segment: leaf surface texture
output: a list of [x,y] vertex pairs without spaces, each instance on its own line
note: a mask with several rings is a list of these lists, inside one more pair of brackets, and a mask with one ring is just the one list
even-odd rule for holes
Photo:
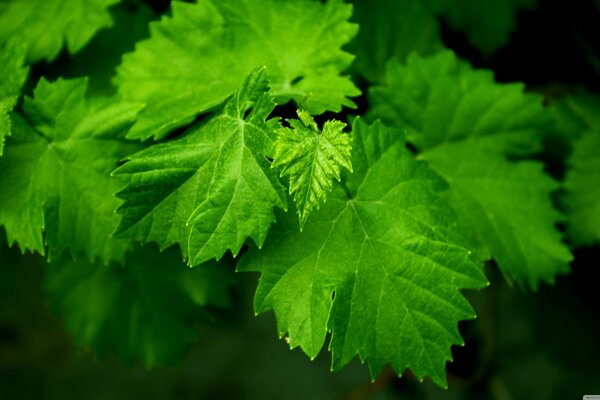
[[112,18],[107,8],[120,0],[12,0],[0,3],[0,41],[16,37],[27,49],[27,60],[31,63],[43,60],[51,61],[55,59],[65,45],[71,54],[75,53],[85,46],[99,30],[112,25]]
[[260,246],[264,241],[270,226],[275,218],[273,208],[286,208],[287,198],[275,170],[271,169],[267,156],[272,156],[276,128],[280,126],[277,118],[265,121],[275,105],[268,93],[265,68],[260,68],[251,73],[239,90],[227,101],[222,110],[198,126],[190,128],[183,138],[152,146],[129,157],[127,162],[115,172],[128,183],[117,195],[125,201],[118,211],[122,217],[117,232],[118,236],[145,241],[155,241],[163,248],[178,243],[190,265],[196,265],[213,258],[219,259],[228,249],[236,256],[247,238],[251,238]]
[[302,229],[310,212],[319,208],[320,203],[326,200],[327,193],[331,191],[333,179],[340,180],[340,171],[342,167],[352,172],[351,159],[351,137],[343,132],[346,124],[336,120],[326,121],[321,132],[318,128],[316,123],[310,115],[303,111],[298,111],[299,120],[289,120],[290,128],[282,128],[277,131],[278,137],[275,143],[275,152],[272,166],[280,169],[281,175],[289,177],[289,191],[294,197],[300,220],[300,228]]
[[480,266],[472,259],[469,251],[458,244],[455,230],[457,221],[450,207],[438,196],[447,185],[421,161],[416,161],[406,149],[402,134],[377,123],[370,127],[358,119],[353,128],[353,173],[341,179],[347,190],[336,185],[327,203],[309,219],[303,232],[299,232],[297,220],[287,212],[274,227],[267,243],[261,251],[252,248],[241,260],[240,271],[260,271],[261,276],[255,299],[255,310],[261,312],[272,309],[276,316],[280,335],[287,334],[291,347],[300,346],[312,359],[321,351],[327,332],[331,332],[330,345],[334,369],[341,368],[357,355],[368,362],[372,377],[376,377],[385,364],[390,364],[399,375],[409,367],[419,379],[429,375],[438,385],[445,385],[445,362],[451,359],[450,346],[463,343],[456,325],[459,320],[473,318],[475,314],[459,289],[482,287],[487,283]]
[[90,261],[99,258],[106,262],[110,260],[122,260],[127,242],[109,238],[119,219],[113,211],[120,204],[113,195],[121,185],[118,180],[110,177],[110,173],[126,155],[139,149],[139,145],[126,141],[123,137],[142,106],[135,103],[120,102],[99,97],[91,101],[85,98],[87,83],[86,79],[62,80],[51,83],[42,79],[34,92],[34,98],[25,98],[23,114],[13,114],[13,129],[0,162],[0,224],[5,226],[9,243],[17,242],[21,249],[45,253],[46,246],[51,259],[69,249],[74,256],[85,254]]
[[138,44],[135,52],[125,56],[123,64],[119,67],[117,81],[120,92],[125,98],[146,103],[147,108],[130,132],[131,137],[145,139],[150,137],[161,138],[176,128],[188,124],[198,115],[215,107],[236,90],[250,71],[261,64],[268,68],[272,91],[278,102],[284,103],[292,99],[312,114],[319,114],[325,111],[340,111],[342,106],[355,106],[348,97],[361,94],[349,78],[339,74],[352,63],[353,57],[340,48],[356,34],[357,26],[348,22],[352,9],[351,5],[335,0],[324,3],[308,0],[200,0],[196,3],[172,2],[172,16],[151,25],[151,38]]
[[404,65],[394,61],[388,65],[387,85],[373,88],[370,95],[372,105],[371,118],[380,118],[390,125],[407,129],[409,139],[421,152],[420,156],[430,161],[433,168],[451,184],[450,196],[463,220],[469,222],[474,249],[483,246],[482,258],[490,254],[508,279],[536,289],[540,281],[552,282],[556,274],[567,272],[572,257],[555,225],[564,219],[553,207],[550,196],[559,185],[543,172],[542,164],[532,161],[510,161],[515,157],[526,157],[540,151],[544,135],[552,126],[552,115],[543,107],[540,96],[523,93],[523,86],[519,84],[496,84],[490,72],[472,69],[449,52],[443,52],[428,58],[413,56]]

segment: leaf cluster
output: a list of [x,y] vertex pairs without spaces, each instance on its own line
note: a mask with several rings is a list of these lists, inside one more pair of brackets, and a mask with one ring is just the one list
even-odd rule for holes
[[[440,36],[440,17],[464,34],[486,55],[507,43],[518,11],[536,6],[531,0],[495,0],[471,6],[469,1],[315,0],[202,0],[170,3],[169,13],[159,16],[142,2],[131,0],[58,1],[16,0],[0,5],[0,219],[8,245],[47,257],[46,286],[51,305],[78,342],[101,355],[116,352],[128,361],[139,360],[148,365],[177,361],[196,336],[198,324],[211,319],[212,308],[228,306],[234,271],[261,273],[254,302],[256,313],[273,310],[279,335],[314,359],[329,338],[333,369],[340,369],[358,355],[375,379],[387,364],[400,376],[409,369],[418,377],[446,387],[445,363],[452,360],[451,346],[464,344],[457,323],[476,316],[463,291],[485,289],[484,263],[495,263],[510,284],[534,291],[570,270],[571,248],[600,242],[600,97],[582,91],[547,106],[542,95],[526,91],[522,83],[497,83],[491,71],[476,69],[444,46]],[[567,173],[563,181],[547,174],[544,163],[549,138],[564,144]],[[132,40],[122,24],[139,26]],[[102,63],[92,58],[98,48]]]

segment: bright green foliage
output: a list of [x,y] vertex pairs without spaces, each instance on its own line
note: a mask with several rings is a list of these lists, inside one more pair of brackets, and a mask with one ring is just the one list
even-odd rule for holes
[[358,34],[349,47],[350,51],[357,56],[354,65],[355,70],[369,81],[379,83],[384,82],[385,72],[385,65],[389,59],[396,57],[403,62],[413,50],[424,56],[442,48],[442,44],[439,32],[439,25],[435,17],[421,0],[353,0],[354,8],[353,21],[357,22],[360,28]]
[[0,2],[0,42],[9,38],[17,38],[27,49],[27,60],[32,63],[42,60],[52,60],[56,58],[65,43],[69,52],[74,54],[87,44],[97,31],[112,24],[112,20],[107,8],[120,0],[13,0]]
[[523,94],[523,84],[496,84],[492,72],[485,70],[475,70],[447,50],[430,57],[410,56],[405,65],[392,60],[387,66],[386,85],[372,88],[369,94],[371,109],[370,114],[372,118],[380,118],[387,124],[401,126],[407,130],[408,140],[420,150],[425,151],[445,143],[474,138],[488,142],[510,154],[527,155],[540,150],[543,133],[552,126],[552,117],[543,109],[541,96],[533,94]]
[[323,3],[311,0],[199,0],[197,4],[172,2],[173,17],[164,17],[160,22],[151,24],[151,38],[138,44],[134,53],[125,56],[117,77],[120,92],[125,98],[145,102],[147,106],[130,133],[130,138],[162,138],[174,129],[189,123],[199,114],[214,108],[235,91],[250,71],[258,65],[267,65],[273,94],[278,102],[284,103],[292,98],[311,114],[318,114],[327,110],[340,111],[342,105],[353,107],[354,103],[346,97],[361,94],[349,78],[340,74],[352,61],[353,57],[340,48],[356,34],[357,26],[348,22],[353,7],[338,0]]
[[426,0],[433,11],[446,17],[451,27],[465,32],[470,42],[477,47],[485,54],[490,54],[507,43],[512,32],[516,27],[516,18],[519,11],[534,8],[538,0],[481,0],[477,1],[469,0]]
[[127,266],[113,264],[105,265],[80,262],[53,263],[47,267],[45,286],[52,310],[63,317],[67,328],[79,344],[93,350],[101,357],[114,352],[127,362],[140,360],[147,366],[177,362],[197,336],[195,324],[205,318],[207,305],[229,306],[227,288],[232,281],[231,270],[210,263],[194,269],[187,269],[176,252],[158,253],[146,247],[127,255]]
[[475,238],[491,254],[507,277],[536,289],[539,280],[551,282],[555,274],[567,271],[571,256],[555,226],[562,219],[552,206],[549,194],[558,187],[543,171],[540,164],[529,162],[520,163],[507,161],[506,155],[527,155],[539,149],[543,135],[551,124],[550,114],[543,109],[540,97],[522,93],[522,85],[504,85],[494,83],[492,75],[485,71],[477,71],[458,61],[452,53],[445,52],[429,58],[410,57],[406,65],[395,63],[388,65],[387,85],[371,90],[372,118],[381,118],[388,123],[406,129],[410,139],[430,162],[433,168],[450,182],[455,202],[463,219],[469,220]]
[[82,50],[68,58],[64,58],[48,67],[46,71],[46,76],[51,77],[77,78],[87,76],[89,81],[88,95],[99,95],[110,96],[116,94],[117,87],[111,82],[116,72],[116,67],[120,65],[123,54],[134,50],[136,42],[149,37],[149,23],[160,17],[142,0],[127,0],[111,7],[111,13],[114,23],[110,28],[101,30]]
[[456,325],[459,320],[475,317],[473,311],[459,289],[484,287],[486,281],[480,266],[473,262],[469,251],[456,244],[454,231],[457,222],[449,207],[438,195],[447,185],[421,161],[416,161],[406,148],[400,131],[389,130],[379,123],[369,127],[358,119],[353,128],[353,164],[355,172],[343,178],[344,190],[337,184],[327,203],[307,222],[303,233],[299,232],[296,219],[288,213],[273,228],[270,239],[261,251],[253,249],[242,258],[239,270],[258,271],[262,274],[255,301],[256,312],[274,309],[281,335],[287,333],[291,347],[299,346],[311,357],[315,357],[323,346],[327,330],[332,333],[330,345],[334,369],[341,368],[357,355],[368,362],[372,377],[376,377],[386,363],[390,363],[399,375],[409,367],[419,379],[429,375],[438,385],[445,385],[445,364],[451,357],[450,346],[463,343]]
[[[387,364],[400,376],[409,368],[419,380],[429,377],[441,387],[446,385],[445,367],[454,345],[463,343],[457,324],[476,315],[461,290],[485,287],[484,261],[497,264],[509,283],[534,290],[568,271],[572,256],[557,225],[566,221],[570,244],[578,246],[600,244],[600,98],[582,91],[545,108],[541,96],[524,92],[524,84],[498,84],[491,71],[476,70],[444,48],[440,34],[441,22],[466,37],[485,57],[508,42],[519,12],[534,6],[535,0],[215,0],[156,1],[138,0],[0,0],[0,243],[0,256],[7,257],[4,247],[15,245],[4,265],[12,272],[18,251],[36,253],[22,259],[28,269],[47,259],[46,287],[51,305],[80,344],[102,355],[113,353],[151,366],[177,360],[196,336],[196,325],[209,316],[210,307],[228,305],[227,291],[238,253],[237,270],[261,273],[255,300],[255,312],[274,311],[280,335],[314,359],[328,341],[335,370],[357,357],[367,364],[374,379]],[[154,242],[161,251],[178,245],[187,269],[174,247],[161,254],[133,242]],[[585,31],[575,39],[593,65]],[[543,169],[561,176],[562,161],[568,162],[564,182],[556,182]],[[358,98],[359,110],[352,99],[362,94],[353,81],[368,90],[368,98]],[[562,201],[567,219],[553,205],[553,196]],[[4,283],[19,276],[3,271]],[[354,121],[352,133],[344,132],[347,120]],[[470,53],[463,42],[457,50]]]
[[0,43],[0,156],[2,156],[5,138],[10,135],[11,127],[11,123],[10,114],[17,101],[21,93],[21,89],[27,78],[29,68],[23,67],[25,55],[24,49],[14,41],[4,43]]
[[25,99],[23,115],[14,114],[12,135],[7,142],[4,155],[0,160],[0,222],[6,229],[9,243],[17,242],[21,249],[44,253],[47,244],[49,257],[55,257],[68,248],[74,256],[83,253],[90,259],[121,260],[127,243],[108,238],[118,220],[113,211],[119,203],[112,195],[120,186],[118,180],[110,178],[109,174],[117,165],[119,160],[139,147],[121,139],[141,108],[139,104],[119,102],[106,99],[85,100],[86,79],[74,80],[60,80],[54,83],[41,80],[34,92],[34,97]]
[[600,130],[587,132],[583,137],[574,143],[574,149],[569,161],[569,168],[565,184],[567,195],[565,199],[567,207],[569,223],[569,232],[571,240],[577,246],[600,243]]
[[476,140],[468,140],[460,142],[442,145],[423,154],[431,166],[449,182],[452,188],[453,204],[462,220],[469,222],[478,243],[484,244],[509,280],[525,284],[537,290],[539,280],[552,283],[556,274],[569,272],[568,263],[572,257],[561,241],[561,235],[554,226],[564,218],[553,208],[550,194],[558,188],[558,183],[543,173],[543,164],[534,161],[511,162],[497,152]]
[[153,146],[129,157],[127,162],[114,173],[127,181],[127,186],[117,194],[125,203],[118,209],[122,217],[117,233],[121,237],[134,238],[141,241],[156,241],[162,248],[178,243],[190,265],[197,265],[212,258],[219,258],[229,249],[236,255],[249,236],[261,247],[274,218],[273,207],[286,208],[286,197],[284,189],[266,157],[272,156],[275,130],[279,125],[277,118],[264,122],[275,106],[269,95],[265,69],[257,69],[251,73],[239,90],[226,103],[223,110],[196,127],[190,129],[184,138]]
[[318,127],[312,116],[304,111],[298,111],[299,120],[287,120],[292,128],[282,128],[277,131],[277,138],[272,166],[280,169],[281,175],[289,177],[289,193],[293,195],[300,222],[301,231],[310,212],[319,208],[320,203],[326,200],[327,193],[331,191],[334,178],[340,181],[340,169],[344,168],[352,172],[351,157],[351,137],[343,133],[346,124],[336,120],[328,121],[323,125],[323,132],[319,131]]

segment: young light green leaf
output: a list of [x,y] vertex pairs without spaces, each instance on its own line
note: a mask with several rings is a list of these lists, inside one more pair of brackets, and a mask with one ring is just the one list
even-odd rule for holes
[[225,104],[223,110],[196,127],[190,128],[184,138],[153,146],[129,157],[127,162],[114,172],[128,183],[117,195],[125,201],[118,211],[122,218],[116,233],[120,237],[133,238],[143,242],[156,241],[162,249],[178,242],[185,257],[192,266],[214,258],[218,259],[229,249],[236,255],[249,236],[261,247],[274,218],[273,207],[286,208],[286,195],[284,189],[266,157],[272,156],[275,131],[279,124],[277,119],[266,120],[275,105],[269,94],[265,68],[253,70],[240,89]]
[[64,319],[67,328],[78,344],[92,350],[100,356],[116,353],[127,363],[140,360],[147,366],[177,362],[197,336],[195,324],[207,316],[206,306],[229,306],[229,298],[227,290],[233,281],[232,270],[211,262],[194,269],[187,269],[176,252],[159,253],[151,249],[143,248],[127,255],[126,266],[114,264],[107,265],[79,262],[51,263],[46,270],[44,285],[53,311]]
[[23,47],[13,41],[0,44],[0,157],[3,152],[5,138],[10,135],[11,127],[11,123],[10,114],[17,101],[28,74],[28,68],[24,67],[25,52]]
[[314,209],[318,209],[321,202],[326,201],[327,193],[331,191],[333,179],[340,180],[340,169],[344,168],[352,172],[351,157],[351,137],[343,132],[346,124],[336,120],[326,121],[321,133],[312,116],[304,111],[298,111],[299,120],[287,120],[292,127],[278,129],[272,166],[279,169],[282,177],[289,176],[289,193],[294,196],[300,223],[300,229],[302,230],[308,216]]
[[347,97],[361,94],[349,78],[339,74],[352,63],[353,57],[340,48],[356,34],[357,26],[348,22],[353,7],[338,0],[333,0],[325,3],[308,0],[200,0],[196,3],[172,2],[172,16],[151,25],[151,38],[138,44],[135,52],[125,56],[115,79],[124,98],[147,103],[147,108],[131,131],[130,137],[139,139],[162,138],[176,128],[190,123],[196,116],[217,106],[237,89],[249,71],[257,65],[267,65],[272,90],[277,102],[284,103],[292,99],[314,115],[328,110],[337,112],[344,106],[354,107],[354,103]]
[[112,20],[107,8],[120,0],[71,0],[67,3],[62,0],[13,0],[0,3],[0,41],[15,38],[27,48],[27,61],[32,63],[42,60],[51,61],[56,58],[65,42],[69,53],[75,53],[88,43],[97,31],[112,24]]
[[473,231],[507,277],[536,289],[540,280],[552,283],[554,275],[567,271],[571,256],[555,226],[562,218],[553,208],[549,195],[557,186],[536,163],[509,163],[505,157],[509,155],[528,156],[539,150],[545,133],[549,131],[553,122],[550,113],[543,108],[541,96],[524,94],[522,84],[496,84],[490,72],[474,70],[447,51],[428,58],[410,56],[405,66],[393,61],[389,66],[386,85],[372,89],[370,93],[372,107],[371,118],[381,118],[391,125],[402,127],[408,131],[409,139],[422,152],[421,157],[430,161],[433,168],[450,182],[457,206],[463,218],[468,220]]
[[122,261],[127,244],[122,241],[108,238],[119,220],[114,211],[119,202],[112,196],[120,186],[118,180],[111,178],[110,173],[126,155],[139,149],[139,145],[124,141],[123,136],[142,107],[138,104],[102,99],[87,100],[85,94],[87,83],[86,79],[62,80],[51,83],[42,79],[35,90],[34,97],[25,99],[23,115],[14,114],[13,131],[7,142],[4,156],[0,158],[0,224],[6,228],[9,243],[17,242],[21,249],[44,253],[47,245],[49,258],[55,258],[68,248],[74,256],[84,254],[91,260],[99,257],[105,262],[112,260]]
[[399,131],[389,130],[379,123],[369,127],[358,119],[353,126],[353,164],[355,172],[342,178],[346,191],[336,185],[328,201],[307,223],[303,233],[299,232],[296,219],[290,213],[284,214],[271,231],[269,240],[262,250],[251,249],[243,257],[238,267],[240,271],[258,271],[262,274],[255,300],[256,312],[274,310],[280,335],[286,334],[291,347],[300,346],[312,359],[321,351],[328,330],[332,333],[330,345],[334,369],[341,368],[357,355],[368,362],[372,377],[376,377],[388,362],[399,375],[409,367],[419,379],[429,375],[437,385],[446,386],[445,363],[451,359],[451,345],[463,343],[457,328],[457,321],[474,317],[473,311],[459,289],[483,287],[486,283],[481,266],[474,262],[469,251],[456,244],[456,219],[450,207],[438,195],[447,187],[444,181],[409,153]]

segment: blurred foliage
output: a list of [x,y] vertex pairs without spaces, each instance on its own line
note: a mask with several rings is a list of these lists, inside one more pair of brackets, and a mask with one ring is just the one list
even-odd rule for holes
[[[3,399],[147,399],[309,399],[486,399],[499,400],[580,398],[583,393],[600,393],[600,349],[596,343],[600,324],[595,307],[597,272],[584,263],[575,264],[573,275],[559,278],[555,287],[542,287],[536,295],[510,289],[494,267],[486,269],[492,284],[487,290],[469,295],[480,318],[460,324],[467,346],[453,348],[455,362],[449,365],[449,391],[443,391],[428,381],[422,384],[412,377],[397,379],[386,369],[375,383],[371,384],[366,370],[356,361],[338,373],[330,373],[329,357],[324,351],[311,365],[299,350],[289,351],[285,341],[275,339],[274,318],[269,314],[255,318],[249,306],[255,284],[255,275],[244,275],[241,290],[237,292],[233,309],[220,312],[214,322],[204,322],[198,327],[200,338],[180,365],[147,370],[139,365],[126,366],[114,357],[98,360],[85,351],[76,349],[70,336],[65,333],[65,322],[51,315],[41,288],[44,270],[39,256],[20,256],[16,251],[2,248],[0,252],[0,366],[0,393]],[[598,260],[600,247],[578,252],[579,260]]]

